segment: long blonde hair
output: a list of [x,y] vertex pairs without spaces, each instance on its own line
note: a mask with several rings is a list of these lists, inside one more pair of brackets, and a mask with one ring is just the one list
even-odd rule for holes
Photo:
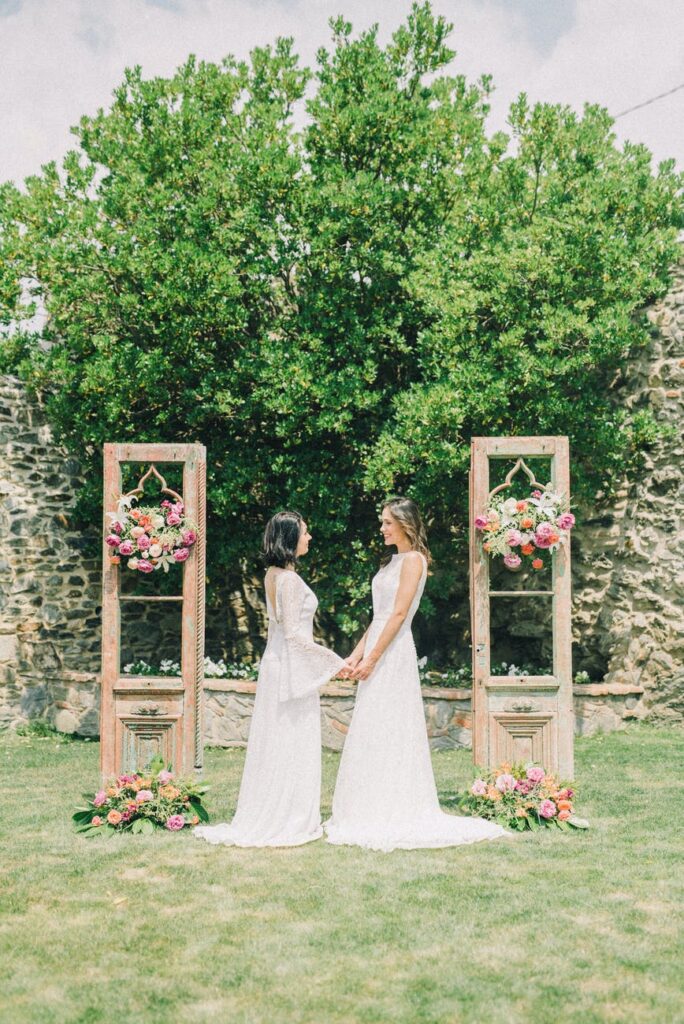
[[[426,530],[417,504],[411,499],[406,497],[394,496],[385,501],[382,506],[383,511],[388,508],[393,518],[398,522],[406,534],[413,550],[417,550],[425,556],[429,565],[433,560],[428,547]],[[392,556],[388,556],[384,561],[388,561]]]

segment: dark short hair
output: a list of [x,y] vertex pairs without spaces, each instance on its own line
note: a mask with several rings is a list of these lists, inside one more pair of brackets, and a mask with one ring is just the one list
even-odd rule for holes
[[262,558],[265,565],[284,568],[288,565],[296,565],[297,560],[296,551],[298,545],[303,518],[299,512],[285,510],[277,513],[268,521],[264,532]]

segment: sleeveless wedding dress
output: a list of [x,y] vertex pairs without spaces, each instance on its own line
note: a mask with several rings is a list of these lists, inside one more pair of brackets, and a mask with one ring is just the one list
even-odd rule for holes
[[210,843],[250,847],[273,846],[297,846],[319,838],[322,834],[320,810],[321,756],[321,727],[318,688],[336,674],[345,662],[333,652],[313,641],[313,621],[318,602],[313,592],[295,571],[281,570],[275,573],[275,610],[266,595],[268,618],[268,640],[260,665],[244,769],[235,816],[230,824],[203,825],[193,828],[193,835]]
[[[422,556],[424,561],[422,577],[405,621],[367,679],[359,682],[353,716],[342,754],[330,818],[324,825],[328,843],[356,846],[387,852],[396,849],[432,848],[452,846],[513,835],[502,827],[484,819],[452,815],[441,810],[435,785],[421,693],[416,651],[411,632],[411,623],[420,602],[427,574],[427,560]],[[394,608],[404,552],[394,555],[372,580],[373,617],[364,650],[371,651]]]

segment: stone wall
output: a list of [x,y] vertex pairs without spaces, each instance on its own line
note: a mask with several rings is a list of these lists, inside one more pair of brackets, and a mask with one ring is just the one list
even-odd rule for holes
[[[633,700],[632,715],[682,722],[684,712],[681,617],[684,556],[682,541],[682,427],[684,364],[684,265],[678,269],[669,295],[647,312],[652,328],[651,343],[632,358],[616,391],[616,400],[632,411],[649,406],[672,433],[655,445],[636,481],[623,486],[615,503],[579,511],[579,527],[573,535],[573,594],[574,670],[586,670],[599,689],[592,693],[592,718],[616,701]],[[48,717],[61,729],[93,734],[97,726],[97,674],[100,662],[100,559],[87,555],[88,538],[75,528],[71,517],[74,497],[83,477],[77,460],[55,445],[39,401],[29,398],[18,378],[0,376],[0,729],[36,717]],[[212,657],[249,655],[261,646],[263,607],[253,580],[238,590],[226,590],[207,611],[206,650]],[[134,657],[175,656],[172,621],[151,621],[159,606],[138,606],[135,629],[127,634],[124,661]],[[509,634],[523,641],[539,638],[543,625],[529,620],[510,624]],[[345,713],[344,697],[330,697],[336,709],[328,727]],[[454,623],[468,620],[466,596],[454,613]],[[623,719],[607,710],[605,724]],[[154,651],[147,638],[155,637]]]
[[581,511],[580,526],[573,538],[573,628],[576,652],[574,669],[585,669],[608,685],[639,686],[644,688],[643,711],[652,719],[681,722],[684,715],[684,476],[684,261],[679,267],[668,295],[648,310],[652,340],[624,369],[615,399],[632,412],[651,407],[658,421],[669,430],[669,435],[655,444],[635,482],[624,482],[616,502]]

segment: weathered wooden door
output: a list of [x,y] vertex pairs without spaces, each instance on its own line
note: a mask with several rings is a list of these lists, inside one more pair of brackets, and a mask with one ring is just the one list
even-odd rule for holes
[[[516,472],[508,474],[505,486],[515,487],[517,473],[532,475],[523,459],[538,457],[550,459],[553,490],[569,497],[569,447],[567,437],[475,437],[471,443],[470,493],[470,590],[473,678],[473,760],[480,767],[494,767],[502,762],[534,761],[565,778],[573,778],[574,716],[572,690],[570,544],[564,542],[552,555],[551,588],[528,590],[490,590],[489,559],[475,535],[474,518],[486,509],[490,495],[490,460],[509,460]],[[490,601],[505,597],[528,602],[550,597],[552,605],[551,624],[552,632],[553,668],[551,675],[521,676],[492,676],[491,667]]]
[[[105,544],[103,556],[103,632],[100,729],[101,751],[101,770],[103,778],[126,771],[142,771],[156,753],[160,753],[178,775],[203,765],[202,718],[204,654],[205,558],[206,513],[205,508],[206,450],[201,444],[104,444],[104,531],[109,529],[107,512],[115,512],[122,493],[122,463],[150,463],[135,491],[144,492],[144,481],[152,474],[160,479],[162,491],[173,495],[154,463],[181,463],[183,472],[182,497],[187,518],[198,525],[198,537],[187,560],[178,569],[179,594],[134,596],[121,594],[121,566],[112,564]],[[123,676],[121,668],[121,606],[123,602],[179,602],[181,606],[181,677]]]

